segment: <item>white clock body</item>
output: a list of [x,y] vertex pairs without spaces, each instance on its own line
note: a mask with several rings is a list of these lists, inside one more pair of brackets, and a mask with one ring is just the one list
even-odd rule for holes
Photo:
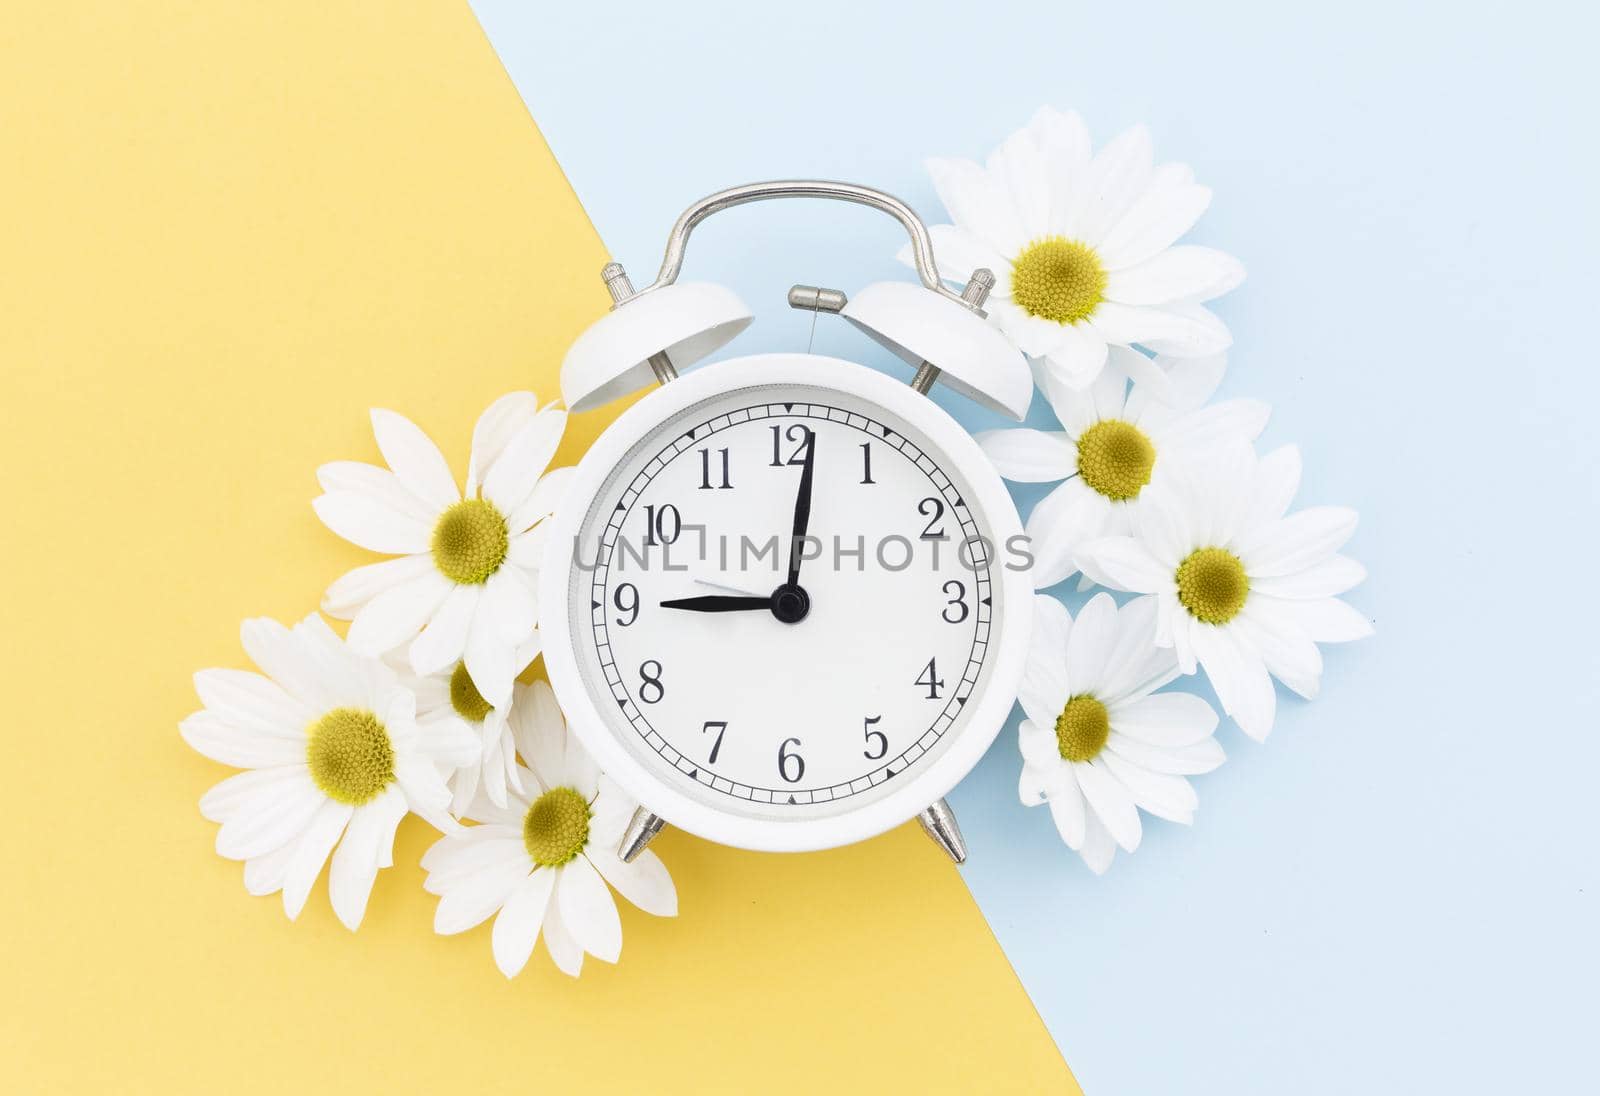
[[[649,810],[673,825],[724,844],[773,852],[819,849],[866,839],[911,818],[946,794],[982,757],[1012,708],[1030,632],[1032,592],[1020,522],[1002,483],[967,432],[924,394],[862,365],[808,354],[779,353],[730,360],[701,368],[652,392],[618,418],[586,454],[551,529],[539,588],[546,671],[572,728],[608,775]],[[763,606],[711,612],[686,607],[768,598],[787,581],[797,495],[807,456],[811,463],[810,516],[798,583],[810,601],[802,619],[789,621]]]

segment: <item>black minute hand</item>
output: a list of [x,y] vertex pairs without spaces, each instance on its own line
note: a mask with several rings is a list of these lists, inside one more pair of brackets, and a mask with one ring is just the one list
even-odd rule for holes
[[723,612],[770,609],[773,600],[769,597],[714,595],[699,596],[667,600],[660,602],[661,607],[699,612]]
[[802,559],[802,545],[808,530],[811,508],[816,437],[814,431],[806,430],[806,454],[795,504],[787,580],[789,586],[797,586]]

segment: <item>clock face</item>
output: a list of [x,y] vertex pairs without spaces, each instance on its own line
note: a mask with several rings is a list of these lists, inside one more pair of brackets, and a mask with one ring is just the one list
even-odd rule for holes
[[933,765],[964,731],[974,698],[986,687],[1004,604],[998,577],[1004,550],[961,470],[917,425],[870,399],[831,387],[779,383],[725,390],[661,418],[613,464],[595,491],[571,544],[565,627],[577,673],[604,728],[655,780],[716,811],[764,819],[813,819],[849,812],[886,798]]

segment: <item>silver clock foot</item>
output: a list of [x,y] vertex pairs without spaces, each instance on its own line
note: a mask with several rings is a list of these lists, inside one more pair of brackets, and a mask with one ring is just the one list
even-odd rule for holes
[[633,862],[661,830],[664,826],[664,820],[650,812],[645,807],[639,807],[635,811],[623,834],[618,847],[618,855],[625,862]]
[[946,801],[941,798],[916,816],[925,833],[957,864],[964,863],[967,857],[967,849],[954,813]]

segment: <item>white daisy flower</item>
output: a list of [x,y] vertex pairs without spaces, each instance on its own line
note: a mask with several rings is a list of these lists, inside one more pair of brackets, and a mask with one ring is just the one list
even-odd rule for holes
[[[1187,466],[1215,455],[1223,444],[1253,441],[1264,427],[1271,409],[1262,401],[1237,399],[1202,407],[1220,381],[1226,362],[1221,355],[1190,364],[1175,373],[1164,358],[1151,362],[1135,349],[1111,349],[1111,361],[1136,358],[1159,375],[1159,381],[1140,379],[1130,388],[1123,368],[1106,369],[1086,391],[1071,390],[1050,374],[1040,373],[1039,384],[1063,429],[1051,431],[1023,428],[979,432],[977,439],[1004,478],[1019,482],[1062,482],[1035,506],[1025,527],[1034,555],[1033,578],[1039,590],[1060,582],[1076,571],[1075,552],[1088,540],[1130,531],[1130,515],[1148,484],[1159,481],[1170,468]],[[1171,402],[1152,399],[1151,390],[1158,388]]]
[[265,674],[227,669],[200,670],[193,680],[205,709],[182,721],[180,734],[196,751],[224,764],[249,769],[217,784],[199,801],[203,816],[222,825],[215,841],[219,855],[245,862],[245,885],[252,895],[281,892],[285,913],[295,920],[330,853],[329,892],[339,920],[354,931],[361,923],[378,868],[391,867],[394,830],[409,810],[447,831],[458,828],[445,812],[451,796],[435,765],[465,764],[476,755],[476,743],[465,733],[437,727],[424,734],[415,721],[415,698],[388,666],[353,651],[314,613],[291,630],[270,619],[247,620],[240,629],[244,648]]
[[1203,304],[1242,282],[1243,267],[1226,253],[1201,246],[1174,246],[1210,203],[1210,189],[1197,184],[1186,164],[1154,165],[1150,136],[1142,125],[1126,131],[1092,157],[1088,133],[1077,114],[1043,108],[989,157],[986,167],[966,160],[932,159],[927,165],[935,187],[954,224],[931,227],[941,276],[964,283],[975,268],[989,268],[998,279],[985,308],[1016,345],[1067,387],[1083,389],[1102,372],[1109,346],[1137,346],[1183,358],[1214,355],[1231,345],[1229,330]]
[[[458,816],[466,812],[481,788],[495,806],[506,807],[508,789],[525,793],[516,764],[516,748],[507,723],[512,701],[497,707],[489,703],[475,685],[463,661],[448,673],[420,676],[412,675],[408,661],[396,651],[385,659],[398,670],[417,697],[417,722],[425,733],[437,725],[448,725],[456,732],[469,734],[479,746],[471,763],[444,771],[453,793],[450,811]],[[519,675],[539,653],[539,634],[518,650],[514,661]]]
[[1134,852],[1143,833],[1137,808],[1171,821],[1190,824],[1198,800],[1184,775],[1210,772],[1226,759],[1213,735],[1218,719],[1206,701],[1189,693],[1155,693],[1179,675],[1174,653],[1151,645],[1155,606],[1139,598],[1119,610],[1111,596],[1102,592],[1090,600],[1074,621],[1064,606],[1053,598],[1036,596],[1035,629],[1019,697],[1026,716],[1018,731],[1024,766],[1019,782],[1019,798],[1028,807],[1047,801],[1060,837],[1099,875],[1109,868],[1117,846]]
[[443,455],[419,428],[396,412],[376,409],[371,412],[376,441],[389,468],[348,461],[330,463],[317,470],[325,494],[313,501],[317,514],[330,529],[358,546],[403,557],[354,569],[333,583],[324,596],[323,611],[351,622],[348,642],[358,650],[376,656],[407,643],[412,670],[423,675],[446,671],[463,660],[478,690],[493,706],[507,703],[518,667],[516,653],[536,633],[536,573],[542,553],[542,519],[554,511],[569,479],[570,468],[544,474],[563,433],[566,412],[551,407],[540,411],[533,393],[516,391],[496,401],[481,416],[474,431],[465,495],[458,491]]
[[518,683],[509,721],[518,749],[530,765],[518,774],[529,795],[512,793],[507,808],[499,808],[479,797],[469,814],[480,823],[438,841],[423,858],[427,891],[441,897],[434,920],[437,933],[461,933],[495,916],[491,945],[497,966],[509,978],[523,969],[541,932],[555,966],[569,975],[579,975],[584,953],[614,964],[621,950],[621,923],[606,882],[639,908],[660,917],[677,914],[676,890],[660,858],[646,849],[630,864],[617,857],[616,847],[636,806],[599,770],[567,727],[548,685],[541,681],[527,687]]
[[1239,445],[1205,468],[1185,469],[1147,490],[1133,519],[1132,535],[1112,536],[1085,543],[1077,559],[1083,572],[1112,588],[1150,595],[1156,606],[1154,642],[1173,649],[1184,673],[1203,667],[1224,708],[1253,739],[1264,740],[1276,716],[1272,676],[1308,700],[1317,694],[1323,662],[1316,644],[1354,640],[1372,634],[1372,623],[1337,597],[1365,579],[1364,567],[1337,552],[1356,529],[1357,513],[1345,507],[1314,507],[1285,515],[1301,479],[1300,455],[1289,445],[1258,459],[1250,448]]

